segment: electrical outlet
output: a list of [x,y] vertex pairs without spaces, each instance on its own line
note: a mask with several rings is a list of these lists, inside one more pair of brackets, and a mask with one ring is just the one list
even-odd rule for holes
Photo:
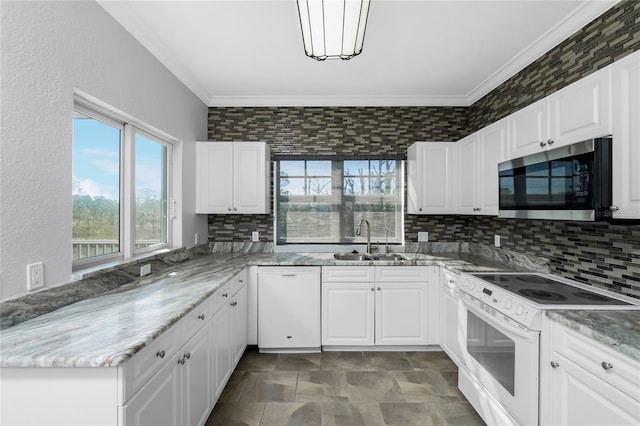
[[252,242],[259,242],[259,232],[257,231],[253,231],[252,234]]
[[200,242],[200,237],[199,233],[195,233],[195,236],[194,241],[195,245],[198,245]]
[[140,267],[140,275],[141,277],[147,275],[149,275],[151,272],[151,264],[147,264]]
[[418,241],[421,242],[428,242],[428,232],[418,232]]
[[27,280],[28,290],[36,289],[44,286],[44,279],[43,262],[40,262],[28,265],[27,266]]
[[497,247],[501,247],[501,240],[500,235],[496,235],[498,234],[494,235],[494,246]]

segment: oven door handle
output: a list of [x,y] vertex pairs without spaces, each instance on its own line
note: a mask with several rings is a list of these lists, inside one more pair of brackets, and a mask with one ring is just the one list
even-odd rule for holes
[[482,319],[489,323],[497,329],[502,331],[506,329],[509,332],[529,341],[534,341],[538,334],[537,332],[519,327],[520,326],[513,325],[514,321],[506,317],[502,321],[497,320],[491,315],[487,313],[473,304],[473,300],[483,305],[488,306],[482,302],[463,292],[460,292],[460,299],[466,309],[470,310]]

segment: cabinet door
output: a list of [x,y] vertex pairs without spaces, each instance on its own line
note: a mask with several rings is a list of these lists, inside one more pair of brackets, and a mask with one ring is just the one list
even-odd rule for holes
[[232,364],[234,367],[238,363],[244,352],[247,345],[248,316],[247,291],[247,286],[243,285],[237,293],[233,297],[231,308],[231,339],[233,344],[232,351]]
[[617,207],[616,211],[612,212],[615,219],[640,219],[640,52],[636,52],[613,64],[613,133],[614,137],[613,146],[613,205]]
[[215,400],[219,397],[231,373],[231,354],[230,331],[230,306],[227,304],[219,310],[212,319],[212,350],[211,350],[213,394]]
[[640,403],[592,374],[556,352],[553,356],[553,360],[559,365],[550,372],[550,389],[555,393],[550,399],[549,424],[558,425],[637,425],[640,421]]
[[233,144],[226,142],[197,142],[196,147],[196,213],[206,213],[219,214],[232,213],[233,201]]
[[549,96],[550,108],[550,134],[547,147],[552,148],[569,144],[592,138],[611,134],[611,67],[606,67],[560,90]]
[[321,347],[320,330],[320,268],[261,268],[259,272],[258,285],[258,346],[262,349],[291,348],[317,348]]
[[347,283],[331,282],[332,283],[323,282],[322,287],[322,344],[329,346],[335,345],[350,346],[372,346],[374,342],[374,282]]
[[426,283],[392,283],[376,284],[375,309],[375,345],[426,345],[428,341],[428,296]]
[[270,200],[269,187],[270,173],[268,153],[268,147],[265,143],[249,142],[234,143],[233,164],[234,165],[233,176],[234,187],[233,194],[233,213],[254,214],[260,214],[269,213],[270,209]]
[[168,359],[165,366],[134,395],[123,407],[123,416],[126,426],[173,426],[181,424],[181,365],[177,362],[182,356],[181,352]]
[[181,364],[182,376],[182,394],[183,420],[185,425],[203,425],[213,407],[211,372],[211,363],[210,356],[212,345],[210,321],[191,338],[183,348],[184,364]]
[[458,194],[457,213],[462,214],[477,214],[477,175],[478,169],[478,134],[475,133],[462,139],[456,143],[456,156],[458,164],[457,171]]
[[540,151],[545,148],[540,143],[546,144],[549,132],[548,128],[549,124],[548,113],[548,99],[544,98],[512,114],[508,118],[509,138],[510,150],[510,158],[517,158]]
[[498,178],[498,163],[507,160],[508,156],[507,131],[507,120],[503,119],[479,131],[478,144],[478,183],[477,187],[478,193],[476,209],[476,213],[484,215],[498,215],[499,203]]
[[408,179],[407,186],[407,210],[409,214],[440,214],[453,213],[452,195],[453,191],[453,143],[443,142],[417,142],[410,146],[408,151],[407,172]]
[[443,349],[456,365],[460,366],[462,359],[462,351],[460,343],[458,330],[459,326],[459,314],[458,310],[459,306],[458,299],[455,288],[452,288],[448,285],[443,283],[440,287],[440,312],[441,334],[440,342]]

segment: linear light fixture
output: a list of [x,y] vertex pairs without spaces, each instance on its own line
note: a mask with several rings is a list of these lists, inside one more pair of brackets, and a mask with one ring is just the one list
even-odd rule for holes
[[297,0],[303,40],[306,55],[320,61],[328,59],[350,59],[362,52],[367,18],[370,4],[370,0]]

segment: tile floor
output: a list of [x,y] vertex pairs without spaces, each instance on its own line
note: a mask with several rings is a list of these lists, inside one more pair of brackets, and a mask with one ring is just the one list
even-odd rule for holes
[[247,350],[225,388],[206,425],[379,425],[485,425],[457,388],[457,366],[442,352],[327,352],[312,354],[261,354],[254,350]]

